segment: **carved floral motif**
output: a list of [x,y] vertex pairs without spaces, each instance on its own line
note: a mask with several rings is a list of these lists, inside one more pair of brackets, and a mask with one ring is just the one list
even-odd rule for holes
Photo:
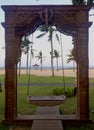
[[71,32],[72,34],[72,29],[74,32],[74,27],[73,27],[76,23],[76,14],[77,12],[61,11],[62,10],[55,11],[54,9],[54,11],[51,9],[45,9],[41,11],[31,11],[27,12],[27,11],[22,12],[22,11],[16,13],[16,19],[17,23],[16,28],[16,34],[21,36],[24,35],[28,35],[26,34],[31,33],[36,30],[37,27],[41,24],[46,24],[46,28],[48,28],[48,25],[51,24],[56,25],[59,30],[64,33],[65,31],[65,34],[72,35]]

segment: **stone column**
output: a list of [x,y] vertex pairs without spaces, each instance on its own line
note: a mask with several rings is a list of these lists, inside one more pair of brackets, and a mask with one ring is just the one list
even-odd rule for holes
[[15,35],[15,28],[11,26],[6,26],[5,29],[5,40],[6,44],[5,49],[6,50],[5,55],[5,120],[14,120],[16,116],[17,112],[17,53],[16,55],[17,51],[17,43]]
[[83,26],[79,26],[79,28],[77,30],[76,44],[77,52],[76,51],[77,55],[77,116],[79,120],[88,120],[89,118],[89,85],[88,70],[88,27]]

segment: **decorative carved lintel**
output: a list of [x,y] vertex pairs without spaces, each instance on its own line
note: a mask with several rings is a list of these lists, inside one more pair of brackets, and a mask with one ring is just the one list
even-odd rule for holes
[[46,29],[47,29],[49,24],[51,24],[57,26],[58,30],[60,28],[63,33],[65,32],[65,34],[72,35],[71,33],[72,31],[70,30],[75,30],[73,26],[76,24],[76,19],[77,11],[73,12],[75,11],[70,12],[65,10],[66,11],[62,10],[63,11],[59,10],[55,10],[47,8],[39,11],[30,11],[28,14],[25,10],[25,12],[20,12],[15,15],[15,18],[17,22],[16,29],[16,35],[18,35],[22,36],[22,35],[30,33],[36,30],[37,27],[41,24],[46,24]]
[[48,30],[48,26],[49,22],[51,19],[53,15],[53,10],[52,9],[48,10],[47,7],[43,12],[39,12],[39,13],[41,20],[45,22],[46,30]]

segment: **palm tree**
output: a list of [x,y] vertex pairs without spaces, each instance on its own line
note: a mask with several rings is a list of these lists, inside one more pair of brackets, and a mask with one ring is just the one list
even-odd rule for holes
[[[44,32],[38,36],[37,37],[37,38],[41,38],[42,37],[48,33],[48,40],[51,44],[51,54],[50,52],[51,56],[51,60],[52,74],[53,78],[54,76],[54,72],[53,59],[53,36],[54,32],[58,31],[57,30],[55,26],[50,25],[48,28],[48,31],[45,26],[46,25],[43,25],[39,26],[38,30],[41,30],[39,31]],[[59,39],[57,33],[55,35],[58,41],[59,41]]]
[[94,6],[94,0],[86,0],[88,1],[84,0],[72,0],[73,5],[85,5],[85,4]]
[[53,58],[56,58],[57,70],[58,72],[58,59],[60,56],[58,51],[56,50],[54,50],[54,54]]
[[72,53],[72,50],[69,50],[69,54],[66,56],[68,56],[67,63],[71,62],[72,60],[73,62],[73,72],[75,69],[75,59]]
[[35,57],[39,59],[37,60],[40,60],[41,70],[42,71],[43,58],[42,51],[40,51],[38,55]]
[[93,5],[94,7],[94,0],[87,0],[87,4],[89,5]]
[[32,60],[34,57],[34,51],[37,51],[34,49],[33,48],[31,44],[30,51],[30,66],[29,64],[31,70],[31,66]]
[[30,61],[28,74],[28,84],[27,93],[27,97],[29,95],[29,91],[30,81],[31,69],[32,58],[34,58],[34,51],[35,51],[32,47],[32,46],[31,44],[30,51]]
[[21,57],[17,60],[20,60],[18,61],[19,63],[19,67],[18,65],[19,72],[18,73],[20,77],[21,73]]
[[72,0],[73,5],[84,5],[85,3],[85,1],[83,0]]
[[22,38],[21,47],[21,51],[25,54],[27,54],[27,62],[26,60],[27,68],[26,72],[28,75],[28,70],[29,66],[28,68],[29,56],[29,52],[30,46],[29,45],[34,42],[31,42],[27,36],[25,36]]
[[62,77],[64,89],[64,95],[66,90],[65,89],[65,81],[64,70],[64,66],[63,53],[63,46],[61,33],[60,31],[60,41],[61,53],[61,57],[62,69]]

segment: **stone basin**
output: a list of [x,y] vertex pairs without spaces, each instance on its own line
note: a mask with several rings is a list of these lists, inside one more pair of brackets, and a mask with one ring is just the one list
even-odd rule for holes
[[55,106],[60,105],[64,103],[66,97],[62,95],[63,96],[28,96],[27,99],[28,102],[33,105],[40,106]]

